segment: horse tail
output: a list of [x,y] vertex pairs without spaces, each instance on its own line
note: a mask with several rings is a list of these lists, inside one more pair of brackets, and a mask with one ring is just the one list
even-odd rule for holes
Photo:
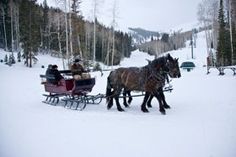
[[107,78],[107,82],[106,93],[106,102],[108,103],[109,102],[112,95],[113,94],[112,91],[111,78],[110,79],[111,72],[110,74]]

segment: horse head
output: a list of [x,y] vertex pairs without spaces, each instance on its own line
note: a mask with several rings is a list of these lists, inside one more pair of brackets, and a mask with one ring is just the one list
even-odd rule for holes
[[148,61],[148,66],[150,66],[153,72],[161,74],[168,73],[169,73],[169,67],[167,65],[167,58],[165,57],[161,57],[157,58],[152,61]]
[[181,77],[180,69],[179,67],[178,58],[173,58],[169,53],[166,57],[166,66],[167,66],[169,70],[168,75],[169,73],[170,77],[174,78],[178,78]]

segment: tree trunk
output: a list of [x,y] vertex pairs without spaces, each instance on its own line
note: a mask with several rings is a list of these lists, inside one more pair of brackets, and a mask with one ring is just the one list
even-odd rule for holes
[[63,56],[62,52],[61,42],[60,35],[60,16],[58,13],[58,20],[57,33],[58,41],[59,51],[62,57],[62,61],[63,69],[65,70],[64,54]]
[[67,14],[67,4],[66,0],[65,1],[65,22],[66,36],[66,53],[67,65],[68,68],[69,64],[69,50],[68,45],[69,47],[68,42],[68,29]]
[[79,50],[80,57],[83,58],[83,55],[81,49],[80,38],[78,34],[77,38]]
[[7,36],[6,35],[6,29],[5,16],[5,12],[3,6],[1,6],[2,13],[3,23],[4,34],[5,46],[5,51],[8,51]]
[[72,23],[71,14],[70,7],[71,9],[70,5],[71,7],[70,2],[70,0],[68,1],[69,3],[68,2],[69,8],[69,36],[70,40],[69,38],[70,44],[70,55],[71,57],[74,53],[73,54],[73,49],[72,36]]

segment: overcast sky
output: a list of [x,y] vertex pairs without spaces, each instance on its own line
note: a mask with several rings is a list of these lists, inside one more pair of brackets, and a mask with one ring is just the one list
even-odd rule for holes
[[[150,30],[157,31],[164,31],[169,30],[177,26],[190,23],[197,22],[197,5],[203,0],[116,0],[116,13],[117,17],[116,19],[117,25],[117,29],[124,29],[128,27],[139,27]],[[110,26],[112,22],[112,15],[114,0],[97,0],[99,3],[98,9],[99,13],[97,14],[98,20],[105,24]],[[92,4],[94,0],[82,0],[81,7],[83,16],[87,19],[92,19],[93,15],[92,10],[93,6]],[[55,5],[55,0],[47,0],[49,5]],[[42,1],[44,0],[37,0]]]

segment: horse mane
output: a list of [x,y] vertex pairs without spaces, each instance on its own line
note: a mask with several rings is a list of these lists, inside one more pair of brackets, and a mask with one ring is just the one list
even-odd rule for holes
[[150,66],[155,66],[159,65],[163,66],[166,62],[167,60],[166,56],[162,56],[162,57],[157,58],[153,60],[150,64],[152,65]]
[[155,65],[159,64],[163,65],[169,60],[170,61],[174,61],[174,60],[170,54],[168,54],[165,56],[159,57],[155,59],[150,63],[155,66]]

